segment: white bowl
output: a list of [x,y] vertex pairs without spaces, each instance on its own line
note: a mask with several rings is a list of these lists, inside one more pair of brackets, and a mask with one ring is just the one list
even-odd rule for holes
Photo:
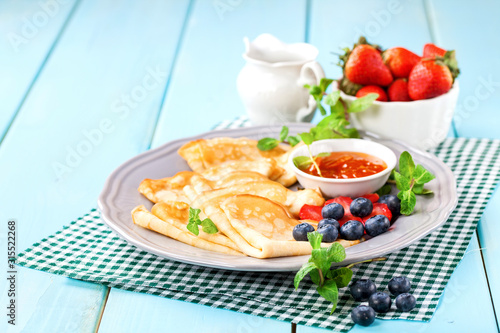
[[[430,149],[435,147],[445,139],[449,131],[459,92],[459,84],[456,80],[450,91],[445,94],[431,99],[406,102],[383,102],[375,101],[370,108],[362,112],[350,114],[350,119],[355,127],[359,129],[374,133],[387,138],[400,140],[420,149],[425,150]],[[357,98],[341,92],[342,99],[349,105]]]
[[348,179],[340,179],[324,178],[307,174],[296,167],[293,162],[293,159],[298,156],[309,156],[307,146],[303,146],[298,148],[291,153],[288,161],[290,168],[294,171],[299,182],[304,188],[319,188],[324,196],[329,197],[345,196],[354,197],[358,197],[362,195],[375,192],[386,183],[392,170],[396,166],[397,160],[396,156],[393,151],[385,146],[375,142],[361,139],[329,139],[317,141],[310,145],[311,151],[314,156],[320,153],[344,151],[364,153],[380,158],[386,163],[387,168],[379,173],[365,177]]

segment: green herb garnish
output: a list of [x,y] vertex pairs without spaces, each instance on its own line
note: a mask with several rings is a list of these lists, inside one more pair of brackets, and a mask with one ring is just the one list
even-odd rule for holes
[[321,243],[323,236],[316,231],[308,234],[308,239],[313,249],[312,254],[309,260],[296,274],[294,281],[294,286],[297,289],[302,279],[309,274],[312,280],[317,286],[317,290],[320,295],[329,301],[333,303],[331,314],[335,310],[338,300],[338,288],[347,286],[352,276],[352,269],[345,267],[331,270],[332,263],[336,262],[340,262],[344,260],[346,256],[344,247],[338,243],[334,243],[327,248],[322,248]]
[[[313,137],[311,142],[325,139],[346,138],[359,138],[360,136],[357,130],[351,127],[348,118],[348,113],[355,113],[363,111],[370,107],[378,95],[373,93],[357,99],[346,110],[346,104],[340,96],[339,89],[328,94],[326,92],[327,89],[334,80],[323,78],[318,85],[305,85],[311,95],[316,101],[321,114],[325,116],[316,126],[311,128],[309,134]],[[276,147],[282,142],[287,142],[292,146],[294,146],[303,140],[302,135],[292,136],[288,136],[288,128],[284,125],[280,134],[280,139],[266,138],[260,139],[257,145],[259,150],[264,151],[270,150]],[[330,109],[330,115],[326,116],[327,113],[326,109],[322,104],[323,101]]]
[[436,177],[421,165],[416,165],[416,167],[410,152],[405,151],[400,155],[399,162],[399,172],[393,170],[391,175],[394,179],[399,192],[397,196],[401,201],[401,213],[405,215],[410,215],[414,210],[416,203],[416,194],[422,195],[434,193],[432,191],[424,188],[424,185]]
[[198,217],[201,211],[200,209],[196,209],[189,207],[189,218],[187,228],[190,232],[197,236],[199,235],[199,225],[203,226],[202,227],[202,231],[208,234],[214,234],[218,232],[218,228],[216,226],[213,221],[208,218],[202,220]]

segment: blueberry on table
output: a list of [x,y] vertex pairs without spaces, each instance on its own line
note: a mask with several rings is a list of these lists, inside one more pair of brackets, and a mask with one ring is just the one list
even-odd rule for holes
[[397,296],[400,294],[409,292],[411,288],[411,284],[408,278],[404,276],[397,276],[399,277],[394,277],[390,280],[388,284],[388,288],[391,294],[395,295],[393,296]]
[[374,237],[381,234],[385,232],[389,229],[390,225],[390,221],[389,220],[386,216],[382,215],[376,215],[366,220],[364,228],[365,228],[366,233],[370,236]]
[[325,218],[321,220],[320,220],[318,224],[318,229],[324,226],[325,225],[332,225],[336,227],[338,229],[340,228],[340,224],[339,223],[336,219],[330,218]]
[[408,312],[412,310],[415,306],[416,304],[416,300],[414,296],[412,294],[408,293],[402,293],[396,297],[395,302],[397,309],[403,312]]
[[379,203],[383,203],[387,205],[392,214],[392,219],[393,221],[402,214],[400,212],[401,206],[401,202],[399,198],[395,195],[384,195],[380,197],[378,201]]
[[374,282],[368,279],[361,279],[356,281],[351,284],[350,289],[351,294],[356,301],[365,301],[373,294],[377,292]]
[[359,198],[354,199],[350,205],[350,211],[353,216],[362,217],[363,217],[367,216],[371,214],[373,209],[373,205],[371,201],[370,200],[366,198],[361,197]]
[[338,203],[331,203],[323,207],[321,212],[323,218],[331,218],[336,220],[340,220],[344,215],[344,209],[342,205]]
[[349,220],[340,227],[340,235],[342,239],[349,240],[359,240],[364,234],[364,228],[363,224],[359,221],[355,220]]
[[336,241],[338,237],[338,232],[339,234],[337,227],[331,224],[326,224],[321,227],[318,227],[317,232],[323,235],[322,242],[330,243]]
[[364,326],[368,326],[372,324],[374,322],[375,318],[375,313],[374,309],[369,306],[363,305],[359,305],[359,306],[353,309],[351,313],[351,318],[355,324],[358,324]]
[[381,292],[376,292],[370,296],[368,300],[370,307],[372,307],[375,311],[376,312],[381,313],[385,313],[389,311],[391,307],[392,302],[390,297],[387,293]]
[[314,227],[308,223],[302,223],[297,225],[296,225],[293,230],[293,238],[297,241],[308,241],[307,234],[307,233],[315,231]]

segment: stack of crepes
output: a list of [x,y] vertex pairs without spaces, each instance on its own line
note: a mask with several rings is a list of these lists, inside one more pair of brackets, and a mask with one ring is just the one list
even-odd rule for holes
[[[322,205],[325,201],[318,190],[308,189],[293,191],[287,188],[296,182],[295,174],[286,164],[292,148],[283,145],[264,152],[257,149],[257,141],[244,138],[217,138],[206,140],[198,140],[190,142],[181,147],[178,152],[187,162],[193,171],[182,171],[171,177],[156,180],[146,179],[141,182],[138,190],[155,204],[150,212],[142,205],[135,208],[132,212],[133,223],[198,248],[234,255],[245,255],[257,258],[267,258],[310,254],[312,249],[308,242],[296,242],[292,236],[293,228],[302,221],[298,220],[299,212],[303,204]],[[209,217],[219,229],[215,234],[204,233],[201,227],[197,236],[187,230],[190,207],[201,209],[200,219]],[[339,240],[345,248],[360,242]],[[310,223],[316,227],[316,221],[306,221]]]

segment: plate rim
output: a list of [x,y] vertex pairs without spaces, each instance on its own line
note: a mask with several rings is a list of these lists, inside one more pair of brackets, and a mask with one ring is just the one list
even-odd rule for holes
[[[97,202],[102,218],[106,225],[123,239],[140,249],[157,255],[164,258],[195,265],[227,270],[271,272],[286,271],[295,271],[306,261],[309,256],[299,256],[291,258],[305,258],[300,264],[296,264],[285,267],[279,267],[234,265],[227,262],[223,264],[207,262],[196,257],[191,258],[173,253],[166,253],[154,247],[152,243],[141,241],[144,237],[124,227],[122,223],[113,220],[107,200],[116,197],[119,187],[114,186],[118,176],[136,163],[144,164],[171,152],[179,144],[211,136],[215,133],[229,137],[241,137],[249,133],[241,133],[248,131],[254,132],[253,135],[261,133],[277,134],[283,125],[295,130],[307,130],[314,124],[306,123],[284,123],[286,124],[243,127],[214,130],[191,136],[169,141],[155,148],[143,152],[129,159],[121,164],[109,175],[104,184]],[[391,246],[387,243],[372,250],[371,258],[380,257],[407,247],[428,235],[443,225],[456,207],[458,199],[455,176],[449,167],[442,161],[431,153],[415,148],[408,144],[401,141],[381,137],[372,133],[360,131],[364,138],[391,142],[412,151],[412,156],[415,152],[422,157],[434,161],[449,177],[452,197],[438,214],[436,218],[440,221],[431,227],[427,226],[415,228],[403,238],[410,238],[410,242],[396,246]],[[357,261],[357,259],[347,259],[338,265],[343,265]],[[269,260],[261,259],[251,258],[258,260]],[[281,258],[273,258],[274,261]],[[126,172],[121,178],[127,175]]]

